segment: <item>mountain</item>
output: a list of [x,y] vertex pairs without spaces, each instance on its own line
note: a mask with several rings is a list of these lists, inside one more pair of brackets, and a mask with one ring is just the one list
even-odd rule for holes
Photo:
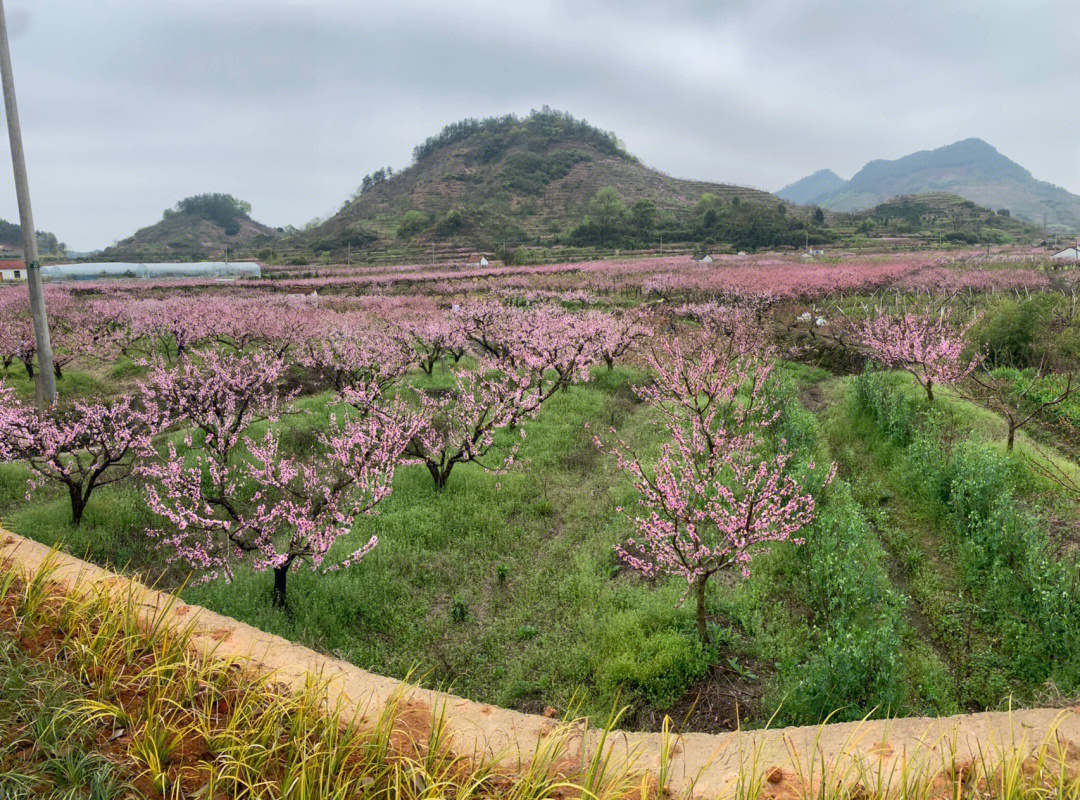
[[227,247],[230,254],[250,250],[264,244],[268,244],[282,236],[282,232],[253,220],[250,216],[250,205],[227,194],[203,194],[186,198],[164,212],[163,219],[155,224],[140,229],[133,235],[102,251],[97,257],[107,261],[215,260],[225,256]]
[[[933,150],[917,152],[895,160],[875,160],[868,163],[846,183],[813,198],[813,202],[835,211],[856,211],[870,208],[895,196],[931,193],[951,193],[980,205],[996,209],[1007,209],[1011,214],[1056,230],[1080,231],[1080,197],[1052,184],[1035,179],[1029,171],[1006,157],[981,139],[971,138]],[[811,176],[791,186],[797,187],[815,177]]]
[[775,193],[780,198],[799,205],[808,205],[816,203],[818,199],[840,189],[846,182],[830,169],[822,169],[800,180],[790,184]]
[[[775,212],[782,203],[772,194],[745,187],[673,178],[645,165],[627,151],[614,134],[600,130],[565,113],[545,108],[522,118],[512,115],[481,120],[469,119],[450,125],[415,148],[412,165],[399,172],[384,168],[365,177],[357,192],[335,215],[300,238],[312,248],[337,254],[360,248],[388,253],[393,249],[430,247],[493,250],[508,245],[602,244],[608,246],[655,246],[666,225],[674,232],[701,202],[717,205],[710,219],[718,219],[734,205],[766,206]],[[806,213],[793,209],[794,217]]]
[[[22,230],[19,224],[0,219],[0,257],[10,257],[17,256],[21,259],[23,249]],[[39,257],[62,256],[66,254],[66,245],[59,241],[54,234],[46,231],[38,230],[36,234]]]

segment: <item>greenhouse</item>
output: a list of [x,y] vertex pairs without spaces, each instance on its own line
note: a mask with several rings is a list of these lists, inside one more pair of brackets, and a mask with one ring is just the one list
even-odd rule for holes
[[234,262],[173,262],[151,263],[119,262],[92,262],[50,265],[41,267],[42,278],[55,281],[117,279],[169,280],[174,279],[228,279],[244,277],[261,277],[261,268],[257,262],[249,261]]

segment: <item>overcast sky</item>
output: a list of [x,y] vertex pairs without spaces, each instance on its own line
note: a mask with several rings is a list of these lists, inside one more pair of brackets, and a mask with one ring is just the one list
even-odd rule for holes
[[[640,0],[345,1],[219,0],[7,0],[13,59],[36,221],[78,251],[105,246],[160,218],[161,212],[187,194],[228,191],[252,203],[254,218],[276,226],[302,223],[335,210],[366,173],[383,165],[407,166],[413,146],[452,120],[553,106],[616,132],[645,163],[676,176],[737,183],[773,190],[825,166],[847,178],[872,158],[893,158],[977,135],[1042,178],[1080,194],[1080,3],[1075,0],[934,1],[691,0],[663,3]],[[2,167],[0,217],[18,221],[11,170]]]

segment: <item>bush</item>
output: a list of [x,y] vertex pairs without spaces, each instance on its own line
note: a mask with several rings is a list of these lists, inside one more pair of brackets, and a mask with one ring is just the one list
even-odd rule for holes
[[1001,298],[991,303],[979,321],[970,332],[969,338],[974,349],[986,354],[993,367],[1013,367],[1022,369],[1033,365],[1049,334],[1047,327],[1050,310],[1048,299],[1044,298],[1021,301],[1014,298]]
[[901,696],[898,690],[901,676],[900,639],[895,616],[884,611],[879,619],[861,627],[829,625],[810,659],[794,672],[796,679],[787,684],[787,700],[781,711],[782,717],[811,722],[822,722],[833,713],[833,720],[860,719],[872,708],[882,716],[895,709]]
[[421,232],[428,225],[429,221],[428,216],[419,211],[411,210],[406,212],[397,231],[398,238],[410,238]]
[[670,706],[695,682],[707,673],[709,662],[708,654],[694,632],[692,619],[686,608],[673,602],[679,595],[673,591],[656,593],[644,602],[617,612],[602,621],[602,627],[597,632],[597,645],[588,655],[596,682],[608,692],[621,692],[629,699],[638,698],[662,709]]
[[660,708],[669,707],[685,692],[688,686],[705,674],[708,664],[701,645],[694,637],[671,631],[659,631],[640,638],[605,664],[602,671],[601,684],[612,690],[619,690],[641,696],[651,704]]

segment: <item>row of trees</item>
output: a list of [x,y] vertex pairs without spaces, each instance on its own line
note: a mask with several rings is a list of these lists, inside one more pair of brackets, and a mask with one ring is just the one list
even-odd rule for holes
[[[753,559],[774,542],[803,543],[800,534],[816,517],[816,500],[808,485],[817,466],[811,461],[799,476],[792,473],[794,455],[773,431],[781,413],[770,378],[775,353],[765,342],[758,319],[750,312],[706,304],[684,309],[694,315],[701,329],[658,339],[646,356],[653,380],[637,389],[639,396],[657,413],[665,433],[658,457],[644,457],[625,441],[595,437],[597,447],[612,453],[638,493],[638,509],[627,513],[636,535],[615,549],[623,561],[647,577],[670,575],[684,579],[695,600],[697,633],[707,643],[706,588],[713,575],[738,568],[745,577]],[[1071,372],[1061,375],[1044,360],[1021,381],[992,369],[983,352],[972,353],[966,336],[976,319],[961,325],[945,310],[939,313],[873,314],[850,326],[850,333],[884,366],[912,373],[932,404],[934,386],[951,385],[968,398],[1000,413],[1008,424],[1007,449],[1012,449],[1016,430],[1046,408],[1065,402],[1077,385]],[[818,492],[829,484],[835,473],[835,466],[814,481]]]
[[729,244],[739,249],[753,250],[765,247],[792,246],[827,243],[835,237],[824,225],[824,216],[819,212],[808,221],[789,213],[783,203],[769,204],[742,200],[737,196],[726,202],[711,193],[703,193],[693,206],[682,209],[660,209],[652,199],[642,198],[628,206],[615,187],[604,187],[594,196],[582,221],[569,234],[570,243],[581,246],[615,246],[630,247],[653,246],[660,235],[671,241]]
[[[498,472],[512,465],[520,437],[501,437],[501,431],[518,431],[557,390],[588,378],[590,366],[619,359],[646,330],[634,321],[596,313],[575,315],[549,307],[521,311],[483,300],[433,320],[410,320],[401,336],[379,321],[357,315],[330,314],[276,337],[237,328],[230,336],[191,343],[174,334],[146,345],[157,352],[148,361],[150,371],[134,393],[100,403],[78,403],[40,415],[10,389],[0,388],[0,459],[24,461],[35,475],[31,489],[47,481],[64,485],[70,497],[73,524],[79,524],[94,489],[137,473],[149,507],[166,523],[153,534],[175,559],[198,571],[203,578],[229,577],[238,558],[246,558],[255,570],[273,572],[275,601],[285,604],[287,575],[303,564],[323,572],[357,563],[377,545],[374,537],[349,554],[333,550],[359,515],[369,513],[391,492],[395,468],[402,463],[425,465],[438,489],[445,487],[456,465],[471,462]],[[334,389],[337,398],[326,425],[302,449],[286,445],[282,415],[297,413],[289,374],[298,369]],[[416,366],[429,370],[452,359],[448,389],[420,389],[404,378]],[[476,357],[467,365],[462,359],[467,350]]]
[[1006,424],[1006,450],[1014,449],[1016,432],[1047,409],[1060,405],[1073,395],[1077,387],[1075,367],[1045,350],[1032,367],[1024,371],[999,368],[993,353],[973,349],[967,336],[978,320],[977,316],[962,324],[957,323],[950,310],[942,309],[936,314],[910,312],[900,315],[874,314],[852,327],[855,338],[871,352],[875,360],[891,369],[901,369],[911,374],[925,390],[928,402],[934,402],[934,386],[951,386],[963,397],[1000,415]]
[[[646,354],[653,379],[635,390],[657,415],[664,432],[659,457],[644,457],[612,430],[610,436],[594,438],[597,447],[613,454],[620,469],[627,474],[638,495],[638,509],[626,511],[636,535],[615,550],[624,563],[647,577],[670,575],[684,579],[696,605],[695,619],[699,638],[707,643],[706,590],[713,575],[737,569],[745,578],[753,559],[777,542],[803,543],[798,533],[815,519],[816,502],[805,481],[816,465],[810,462],[801,478],[792,468],[794,455],[773,429],[781,414],[772,377],[774,356],[752,314],[714,305],[697,309],[700,330],[661,337]],[[819,487],[830,483],[833,472],[829,470]]]
[[[77,525],[94,490],[137,473],[149,506],[165,523],[154,534],[171,555],[208,578],[230,575],[238,558],[246,557],[256,570],[273,572],[275,601],[285,604],[287,575],[302,565],[329,571],[357,563],[378,544],[374,536],[349,553],[336,546],[360,515],[371,513],[391,492],[395,469],[402,464],[424,465],[438,490],[445,488],[456,465],[470,462],[499,473],[513,465],[524,426],[559,389],[587,380],[594,365],[611,366],[641,344],[651,380],[635,388],[665,431],[658,456],[642,455],[613,431],[595,437],[597,446],[612,454],[637,491],[638,507],[627,511],[635,533],[616,553],[644,576],[678,575],[695,598],[698,634],[707,641],[706,590],[713,575],[748,568],[771,542],[801,542],[801,532],[816,518],[816,493],[829,484],[833,472],[814,478],[815,464],[799,463],[776,428],[782,412],[771,370],[775,356],[753,311],[706,304],[687,308],[697,326],[664,334],[638,314],[570,313],[556,307],[512,308],[494,300],[477,300],[447,313],[427,316],[328,312],[289,315],[239,314],[197,334],[198,324],[180,313],[159,318],[157,333],[134,335],[117,310],[98,306],[102,347],[142,348],[150,370],[135,392],[104,403],[80,403],[42,415],[0,387],[0,459],[24,461],[34,474],[33,486],[50,481],[65,486]],[[1073,391],[1071,377],[1054,392],[1006,389],[964,343],[970,327],[942,314],[874,314],[850,327],[857,340],[887,367],[910,371],[933,403],[935,386],[982,387],[970,395],[1005,414],[1011,448],[1014,432],[1043,407],[1061,402]],[[337,395],[327,422],[303,448],[286,442],[281,417],[295,412],[296,369]],[[413,368],[431,374],[441,367],[448,386],[424,389],[406,378]]]

